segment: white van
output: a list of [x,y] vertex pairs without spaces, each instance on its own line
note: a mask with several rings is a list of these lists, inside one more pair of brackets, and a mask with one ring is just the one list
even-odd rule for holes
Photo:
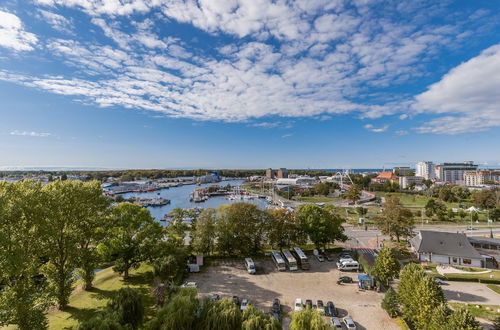
[[356,261],[351,260],[351,261],[338,262],[337,264],[337,268],[342,271],[346,271],[359,270],[360,266],[358,262]]
[[255,274],[256,272],[255,264],[251,258],[245,258],[245,265],[249,274]]

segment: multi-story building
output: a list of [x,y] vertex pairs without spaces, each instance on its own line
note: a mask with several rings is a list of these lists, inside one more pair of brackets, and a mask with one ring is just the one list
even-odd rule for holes
[[464,184],[471,187],[484,185],[488,182],[493,181],[491,182],[496,182],[500,181],[500,170],[480,170],[476,171],[465,171],[463,175]]
[[464,172],[469,171],[476,171],[479,165],[474,165],[472,161],[466,161],[461,163],[442,163],[440,169],[440,181],[445,182],[456,184],[462,184],[464,181]]
[[393,172],[386,171],[379,173],[380,174],[376,177],[371,179],[372,182],[382,184],[388,181],[394,182],[398,182],[398,176],[396,176]]
[[421,161],[423,162],[418,162],[416,165],[416,169],[415,176],[423,177],[424,179],[429,180],[433,180],[436,178],[435,173],[435,168],[433,162],[427,161]]
[[288,176],[287,169],[285,168],[281,168],[277,170],[277,178],[288,178]]
[[268,168],[266,171],[266,178],[273,179],[275,177],[274,172],[272,168]]
[[423,182],[424,178],[420,176],[402,176],[404,177],[399,177],[399,182],[400,188],[405,189],[409,188],[409,187],[412,183],[416,184],[420,184]]
[[393,169],[393,173],[399,176],[406,176],[411,173],[411,171],[410,167],[394,167]]

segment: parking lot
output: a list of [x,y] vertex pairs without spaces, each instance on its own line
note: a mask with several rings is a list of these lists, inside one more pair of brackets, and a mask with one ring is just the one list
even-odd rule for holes
[[[311,269],[307,271],[285,272],[278,272],[275,267],[270,257],[255,261],[257,266],[257,275],[249,275],[245,268],[243,260],[227,260],[214,262],[205,272],[190,275],[189,280],[197,282],[200,296],[208,296],[215,293],[220,294],[222,298],[230,298],[235,295],[241,298],[249,298],[250,302],[265,312],[269,312],[274,298],[279,298],[283,306],[283,313],[290,315],[296,298],[302,298],[303,302],[307,299],[311,299],[314,305],[319,298],[322,302],[333,301],[338,310],[341,317],[348,315],[355,321],[358,329],[400,329],[396,322],[389,318],[386,313],[380,306],[383,294],[372,291],[358,291],[357,283],[337,285],[336,281],[340,276],[345,275],[351,276],[355,281],[357,273],[353,272],[340,272],[336,267],[334,262],[318,262],[315,258],[309,257]],[[284,319],[284,325],[288,324]]]

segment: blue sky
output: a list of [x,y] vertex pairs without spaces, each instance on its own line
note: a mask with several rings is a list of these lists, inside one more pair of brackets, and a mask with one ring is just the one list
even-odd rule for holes
[[258,168],[271,167],[308,168],[374,168],[413,164],[419,160],[450,161],[472,160],[491,166],[500,166],[500,2],[486,0],[466,1],[300,0],[296,1],[238,0],[219,1],[129,0],[3,0],[0,6],[0,166],[139,168]]

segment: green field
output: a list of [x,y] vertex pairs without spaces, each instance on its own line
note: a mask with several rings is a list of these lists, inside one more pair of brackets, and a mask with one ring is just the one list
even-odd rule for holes
[[500,294],[500,285],[492,284],[487,284],[487,287],[494,291],[495,293]]
[[306,197],[295,197],[291,199],[293,200],[309,203],[322,203],[340,200],[342,198],[338,197],[334,197],[316,196],[308,196]]
[[[493,320],[500,315],[497,311],[500,307],[500,306],[496,305],[482,305],[468,304],[456,303],[452,302],[448,304],[454,309],[457,309],[461,307],[464,307],[468,309],[474,317],[477,317],[490,320]],[[488,308],[490,309],[492,310],[488,310]]]
[[143,294],[147,317],[151,317],[153,313],[153,301],[150,293],[150,286],[153,280],[152,269],[150,266],[144,265],[136,270],[131,270],[131,276],[126,282],[116,273],[111,268],[107,268],[97,273],[94,283],[94,288],[88,291],[83,291],[77,288],[71,296],[69,306],[63,311],[52,311],[48,313],[49,329],[63,329],[68,327],[77,325],[81,321],[89,319],[93,316],[106,305],[113,293],[123,287],[130,287],[138,290]]

